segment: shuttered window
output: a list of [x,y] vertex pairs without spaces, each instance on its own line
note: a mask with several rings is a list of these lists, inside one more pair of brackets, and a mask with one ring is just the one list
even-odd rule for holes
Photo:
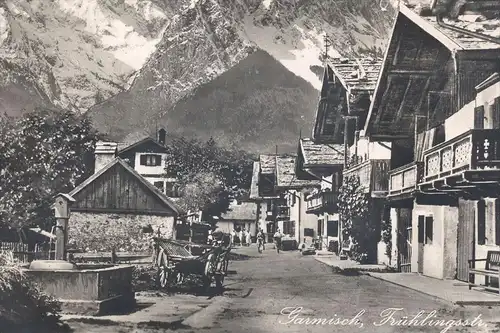
[[497,97],[494,102],[493,107],[493,128],[498,129],[500,128],[500,97]]
[[484,245],[486,241],[486,222],[485,211],[486,209],[484,200],[481,200],[477,202],[477,241],[479,245]]
[[475,108],[474,119],[474,128],[477,129],[483,129],[484,127],[484,106],[479,106]]
[[339,222],[335,220],[331,221],[328,221],[327,224],[327,236],[332,237],[338,237]]

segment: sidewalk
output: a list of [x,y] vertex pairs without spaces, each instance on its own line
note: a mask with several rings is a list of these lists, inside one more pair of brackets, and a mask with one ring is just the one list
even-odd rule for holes
[[136,296],[137,306],[137,311],[128,314],[118,315],[90,316],[72,315],[68,314],[60,316],[63,321],[72,322],[84,322],[97,324],[101,323],[110,325],[129,324],[135,325],[150,322],[157,322],[165,324],[175,324],[181,322],[192,315],[207,307],[212,303],[216,302],[216,299],[209,300],[205,297],[198,297],[191,295],[165,295],[159,296],[154,296],[150,295],[140,296]]
[[390,269],[384,265],[369,264],[360,264],[354,261],[348,259],[346,260],[340,260],[340,258],[334,254],[329,256],[323,255],[318,255],[318,253],[315,257],[316,260],[329,266],[337,270],[344,272],[386,272]]
[[368,275],[378,279],[420,292],[452,303],[458,305],[496,306],[500,306],[500,295],[485,292],[476,290],[469,290],[467,283],[455,280],[442,280],[424,276],[417,273],[369,273]]

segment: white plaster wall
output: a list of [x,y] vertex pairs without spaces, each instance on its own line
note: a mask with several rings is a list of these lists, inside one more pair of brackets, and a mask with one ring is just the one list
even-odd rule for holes
[[[475,247],[475,259],[487,259],[487,251],[500,251],[500,246],[495,244],[495,204],[500,204],[498,199],[490,198],[486,198],[486,215],[485,213],[486,221],[486,241],[484,245],[479,245],[477,242],[477,217],[476,220],[476,225],[475,229],[476,231],[475,240],[476,238]],[[485,280],[483,276],[476,275],[475,279],[475,283],[484,284]],[[475,267],[481,269],[485,269],[485,262],[480,262],[476,262]]]
[[466,105],[460,110],[456,113],[449,117],[445,121],[445,140],[447,141],[452,139],[469,130],[474,128],[474,114],[475,102],[473,101]]
[[[361,161],[364,161],[368,159],[391,159],[391,142],[370,142],[368,137],[360,137],[357,143],[357,156],[361,158]],[[354,145],[349,148],[349,158],[356,153],[356,149]]]
[[433,231],[433,240],[432,244],[424,244],[423,251],[424,251],[423,262],[423,275],[441,279],[450,279],[454,278],[456,270],[456,259],[458,208],[446,206],[427,206],[415,204],[412,216],[412,226],[413,230],[412,239],[412,272],[418,272],[418,215],[432,215],[434,220]]
[[478,93],[476,97],[476,101],[477,105],[482,105],[493,102],[493,101],[496,97],[500,96],[500,82],[497,82],[497,83]]
[[234,228],[234,223],[231,221],[218,221],[216,226],[216,230],[222,232],[231,234]]
[[[142,175],[155,174],[161,174],[165,173],[165,169],[167,154],[147,153],[136,153],[135,158],[135,169],[138,173]],[[150,154],[161,155],[162,157],[160,166],[145,166],[140,164],[140,156],[143,155],[148,155]]]

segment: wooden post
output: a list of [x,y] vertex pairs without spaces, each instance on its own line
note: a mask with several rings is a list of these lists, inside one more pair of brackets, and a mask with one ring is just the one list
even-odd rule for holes
[[70,215],[70,207],[73,202],[75,202],[75,199],[68,195],[59,193],[55,198],[54,208],[56,221],[56,228],[55,233],[56,235],[55,260],[66,260],[66,251],[68,235],[68,223]]

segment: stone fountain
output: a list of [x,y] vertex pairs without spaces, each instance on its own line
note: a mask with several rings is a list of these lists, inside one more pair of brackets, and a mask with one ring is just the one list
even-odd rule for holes
[[38,284],[43,291],[59,300],[63,312],[76,314],[95,315],[118,313],[132,309],[135,305],[135,298],[132,286],[132,276],[133,266],[106,264],[76,264],[66,260],[67,252],[68,229],[70,214],[70,208],[75,199],[68,195],[63,193],[56,195],[53,207],[57,221],[56,228],[56,239],[55,260],[34,260],[25,272],[32,280]]

